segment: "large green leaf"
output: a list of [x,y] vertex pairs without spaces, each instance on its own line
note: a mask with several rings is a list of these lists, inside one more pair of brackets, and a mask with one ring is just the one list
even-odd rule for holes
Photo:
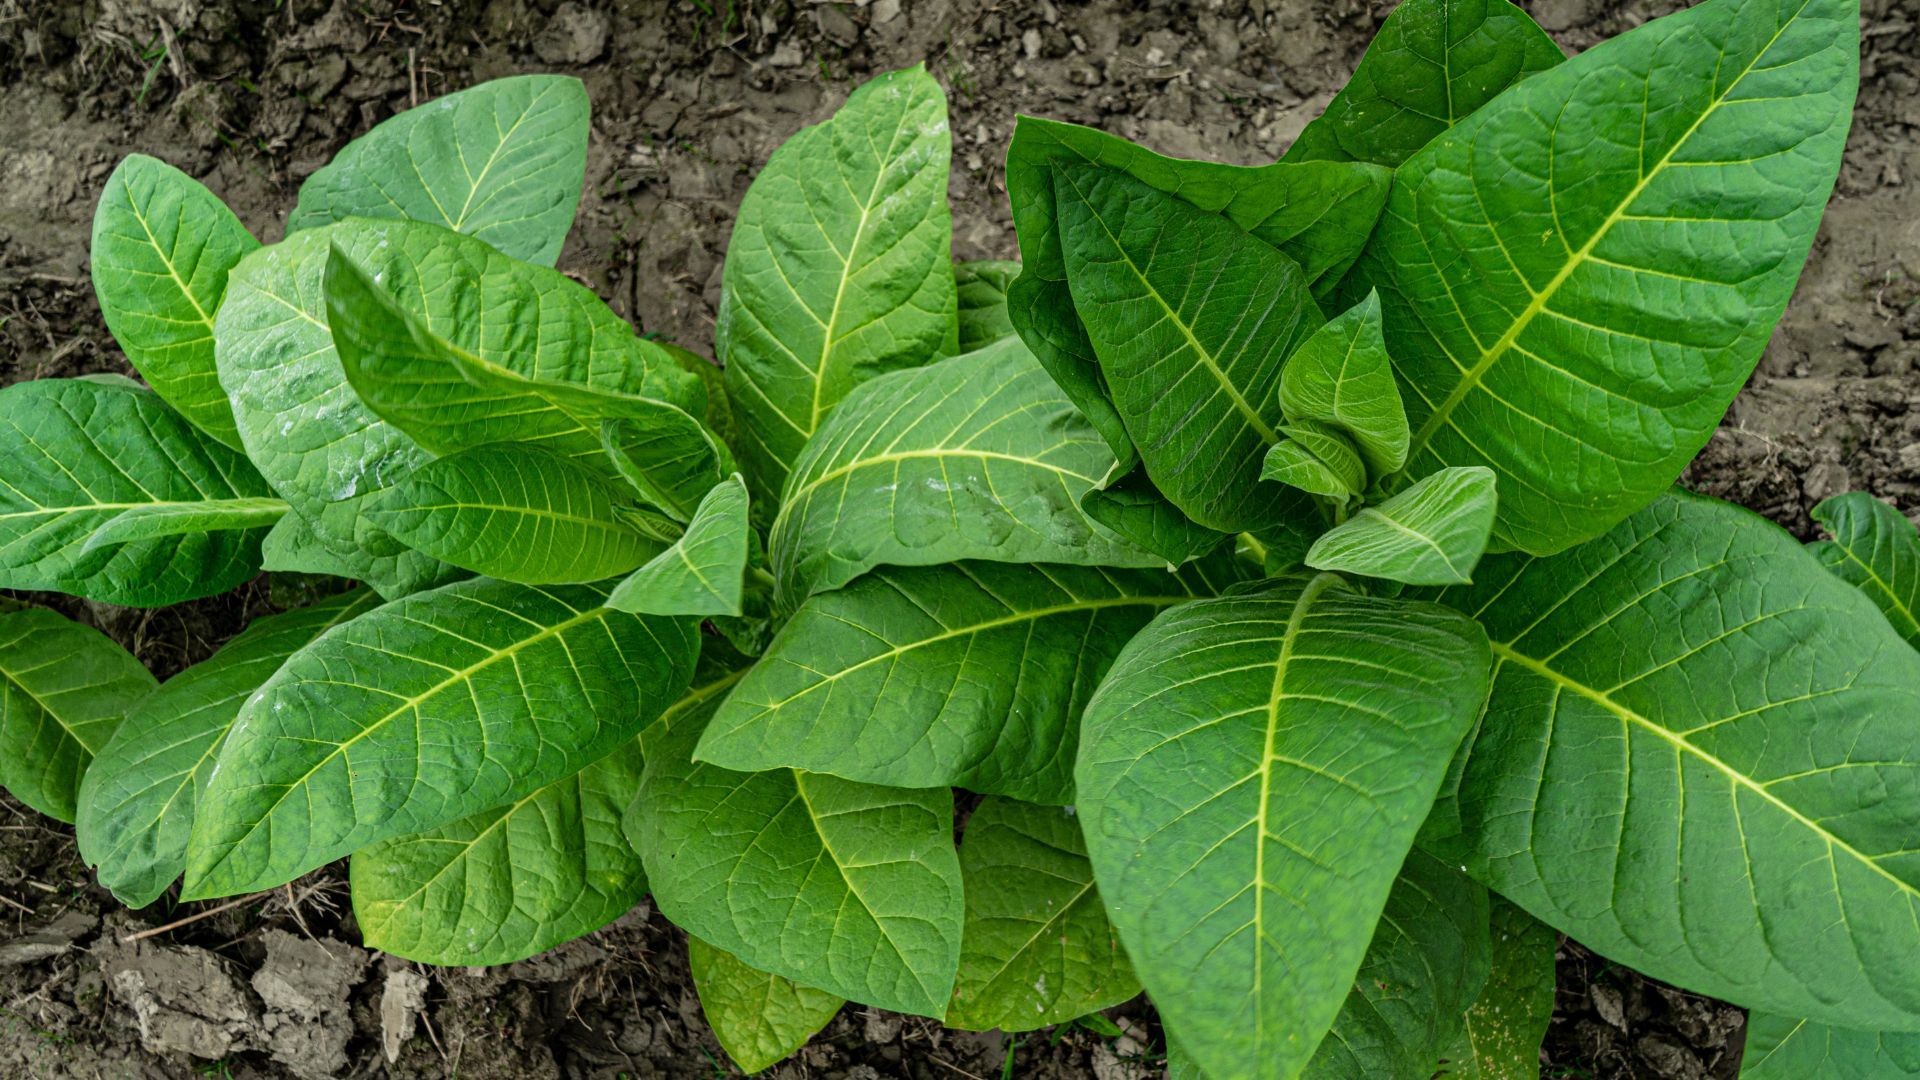
[[407,597],[331,630],[297,653],[243,706],[208,784],[190,839],[184,897],[193,899],[270,887],[377,841],[426,830],[517,799],[580,770],[631,738],[688,684],[698,635],[687,621],[636,617],[604,608],[603,586],[534,587],[478,578]]
[[874,379],[851,394],[800,456],[769,536],[772,569],[785,602],[793,606],[814,592],[837,588],[878,564],[927,565],[966,559],[1128,566],[1163,565],[1163,560],[1127,545],[1096,527],[1079,508],[1079,499],[1112,469],[1112,454],[1018,339],[1009,338],[974,353]]
[[688,940],[691,973],[704,1015],[722,1047],[743,1071],[750,1074],[766,1069],[795,1052],[837,1015],[845,999],[745,965],[730,953],[691,935]]
[[671,921],[751,966],[864,1004],[939,1018],[946,1010],[961,952],[962,878],[952,839],[952,794],[948,791],[885,788],[784,769],[746,774],[692,761],[693,748],[721,699],[717,695],[697,702],[648,734],[646,773],[626,821],[626,832],[645,861],[656,901]]
[[449,563],[495,578],[532,584],[592,582],[629,572],[661,552],[664,545],[624,524],[619,513],[633,504],[623,491],[568,459],[530,446],[489,443],[429,462],[386,493],[366,511],[373,523],[408,546]]
[[218,380],[214,356],[214,316],[225,294],[229,271],[245,255],[261,246],[221,200],[192,178],[156,158],[135,154],[127,156],[109,177],[96,209],[92,231],[91,274],[103,317],[126,356],[161,397],[209,435],[234,448],[241,446],[231,409]]
[[945,1024],[961,1029],[1019,1032],[1062,1023],[1131,999],[1141,988],[1102,905],[1073,808],[1043,807],[989,796],[971,814],[960,851],[966,916],[959,975]]
[[154,689],[155,680],[133,656],[96,630],[39,607],[0,612],[0,783],[17,799],[43,814],[69,823],[76,817],[78,791],[92,759],[107,747],[126,714]]
[[1258,481],[1262,454],[1276,441],[1281,417],[1277,391],[1284,359],[1323,322],[1298,264],[1221,216],[1208,213],[1118,171],[1085,164],[1055,165],[1055,202],[1071,293],[1097,356],[1112,403],[1158,489],[1190,519],[1214,529],[1236,531],[1274,524],[1286,504],[1276,484]]
[[1898,510],[1862,491],[1828,498],[1813,508],[1811,516],[1825,528],[1832,540],[1814,542],[1808,546],[1824,566],[1865,593],[1909,644],[1920,649],[1920,531]]
[[1784,531],[1739,508],[1678,492],[1647,507],[1600,539],[1555,557],[1495,556],[1483,562],[1474,588],[1448,591],[1443,600],[1477,616],[1491,636],[1497,669],[1489,709],[1465,748],[1457,786],[1458,838],[1433,829],[1422,842],[1541,919],[1607,956],[1658,978],[1758,1009],[1867,1029],[1920,1029],[1920,970],[1904,960],[1920,948],[1920,859],[1914,855],[1913,822],[1920,819],[1920,655],[1904,643],[1862,594],[1829,574]]
[[805,443],[854,386],[877,374],[918,365],[955,350],[957,337],[955,281],[950,267],[951,217],[947,197],[951,143],[944,95],[931,75],[919,66],[878,76],[856,89],[833,119],[794,134],[774,153],[743,198],[726,255],[715,342],[740,426],[738,444],[755,499],[774,507]]
[[1394,168],[1518,80],[1561,63],[1564,58],[1558,46],[1523,11],[1504,0],[1404,0],[1382,26],[1350,80],[1319,117],[1309,123],[1284,157],[1284,161],[1363,160]]
[[958,351],[964,353],[973,351],[1015,333],[1008,312],[1007,292],[1021,271],[1018,261],[980,260],[954,263],[957,303],[958,331]]
[[707,492],[681,537],[621,582],[609,597],[608,605],[621,610],[652,614],[709,616],[742,615],[744,582],[753,537],[749,521],[749,498],[743,478],[736,474]]
[[1492,471],[1481,467],[1453,467],[1436,472],[1378,505],[1367,507],[1350,519],[1319,536],[1304,558],[1308,566],[1418,585],[1469,584],[1475,567],[1486,547],[1496,511],[1496,479]]
[[76,831],[81,856],[97,870],[99,881],[130,907],[143,907],[159,898],[182,872],[197,802],[218,757],[219,748],[245,701],[294,653],[325,631],[379,605],[379,597],[366,589],[332,597],[304,608],[256,621],[209,659],[177,675],[134,707],[88,770],[80,786]]
[[98,550],[136,542],[198,533],[271,528],[286,514],[289,505],[282,500],[263,496],[243,496],[226,499],[211,499],[197,502],[161,503],[134,506],[113,516],[88,536],[79,553],[84,556]]
[[1904,1077],[1920,1077],[1920,1034],[1859,1032],[1754,1011],[1748,1015],[1747,1037],[1740,1075],[1741,1080],[1897,1080]]
[[97,529],[132,509],[194,513],[218,501],[269,495],[267,485],[245,458],[194,427],[153,392],[128,385],[81,379],[47,379],[18,383],[0,391],[0,541],[0,587],[67,592],[114,605],[156,606],[213,595],[236,586],[257,573],[264,528],[171,534],[88,550],[87,541]]
[[365,582],[389,601],[468,576],[468,572],[407,548],[392,554],[375,555],[357,547],[337,548],[322,538],[312,525],[296,511],[289,511],[268,532],[261,545],[261,563],[264,570],[340,577]]
[[582,188],[589,131],[589,105],[585,88],[576,78],[554,75],[530,75],[499,79],[456,92],[394,116],[351,143],[305,181],[287,227],[289,233],[355,217],[425,221],[477,237],[512,257],[553,266],[573,221]]
[[1506,546],[1546,555],[1600,534],[1662,493],[1705,443],[1760,355],[1801,271],[1839,165],[1857,80],[1859,17],[1857,0],[1710,0],[1621,35],[1511,88],[1400,166],[1384,218],[1342,292],[1351,301],[1379,289],[1389,352],[1409,396],[1412,478],[1449,465],[1486,465],[1500,475],[1498,533]]
[[810,597],[778,633],[764,656],[722,706],[699,745],[698,759],[745,772],[788,766],[868,782],[911,787],[959,787],[1050,804],[1070,804],[1081,710],[1123,645],[1163,609],[1198,596],[1212,595],[1218,585],[1194,567],[1180,573],[1039,564],[962,562],[938,566],[877,569],[845,587]]
[[1080,814],[1101,894],[1142,981],[1186,1048],[1214,1080],[1295,1075],[1307,1064],[1352,984],[1395,876],[1442,779],[1448,758],[1485,698],[1488,661],[1483,633],[1469,619],[1434,605],[1364,596],[1329,574],[1292,576],[1168,610],[1127,645],[1086,710],[1076,774]]
[[1555,1006],[1557,932],[1496,894],[1490,898],[1490,965],[1485,987],[1465,1015],[1464,1031],[1447,1056],[1445,1075],[1466,1080],[1537,1080],[1540,1072],[1540,1052]]
[[1350,437],[1372,476],[1383,476],[1404,466],[1410,431],[1384,342],[1378,296],[1371,294],[1315,331],[1288,359],[1280,377],[1279,398],[1283,414],[1289,421],[1313,421],[1333,425]]
[[623,838],[620,818],[638,786],[643,764],[637,737],[572,775],[545,785],[513,802],[479,812],[424,832],[381,841],[353,853],[350,868],[353,906],[366,946],[421,962],[444,965],[508,964],[598,929],[625,913],[646,894],[642,863]]

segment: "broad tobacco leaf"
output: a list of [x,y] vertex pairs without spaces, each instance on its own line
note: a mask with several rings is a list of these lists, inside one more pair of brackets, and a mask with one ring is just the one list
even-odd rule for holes
[[855,90],[833,119],[794,134],[772,155],[743,198],[726,255],[715,343],[740,426],[738,447],[755,500],[775,507],[804,445],[851,389],[874,375],[919,365],[955,351],[957,338],[955,279],[950,265],[951,217],[947,199],[951,143],[945,97],[932,76],[919,66],[875,77]]
[[305,181],[287,226],[288,234],[354,217],[421,221],[473,236],[513,258],[552,267],[572,224],[583,184],[590,109],[585,87],[574,77],[531,74],[500,79],[449,94],[388,119],[349,144]]
[[744,480],[736,474],[711,489],[699,504],[683,535],[620,583],[609,597],[608,606],[620,610],[659,615],[738,616],[743,613],[744,580],[753,539],[749,518],[749,497]]
[[790,1056],[830,1022],[845,1003],[843,998],[749,966],[733,955],[694,936],[688,936],[690,970],[705,1018],[722,1047],[744,1073],[755,1074]]
[[1417,585],[1468,584],[1488,542],[1496,512],[1497,484],[1493,471],[1480,467],[1455,467],[1438,471],[1379,504],[1363,508],[1350,519],[1322,534],[1309,550],[1304,560],[1307,566]]
[[1087,708],[1076,772],[1079,811],[1101,894],[1142,981],[1186,1051],[1215,1079],[1295,1075],[1305,1067],[1352,986],[1399,868],[1446,772],[1446,761],[1485,700],[1488,663],[1484,634],[1471,620],[1436,605],[1361,595],[1330,574],[1299,574],[1171,608],[1128,644]]
[[79,553],[83,560],[93,552],[135,542],[201,533],[272,528],[290,509],[283,500],[262,496],[242,496],[232,498],[179,503],[157,503],[133,506],[111,517],[88,536]]
[[1867,1030],[1920,1028],[1920,971],[1904,959],[1920,949],[1920,862],[1914,855],[1912,822],[1920,818],[1920,660],[1861,593],[1834,577],[1784,531],[1740,508],[1676,491],[1634,515],[1601,539],[1555,557],[1493,556],[1481,563],[1476,586],[1441,593],[1441,600],[1479,618],[1491,638],[1496,667],[1490,706],[1457,765],[1455,829],[1430,829],[1421,843],[1559,930],[1648,975],[1761,1010]]
[[197,181],[158,159],[135,153],[126,157],[107,180],[94,215],[90,269],[103,318],[129,360],[160,396],[202,430],[233,449],[242,446],[231,409],[218,380],[214,356],[214,316],[224,296],[229,272],[242,257],[261,246],[225,204]]
[[1487,465],[1501,480],[1496,534],[1502,546],[1547,555],[1596,536],[1659,496],[1705,443],[1756,362],[1800,274],[1839,166],[1858,77],[1859,12],[1856,0],[1712,0],[1641,26],[1515,85],[1400,166],[1385,215],[1340,293],[1349,303],[1379,290],[1389,353],[1409,397],[1411,479],[1446,466]]
[[958,328],[958,351],[965,354],[1015,333],[1008,311],[1007,291],[1022,269],[1018,261],[980,260],[967,262],[955,262],[953,267],[956,287]]
[[126,714],[155,689],[155,680],[139,661],[98,631],[45,609],[27,608],[0,613],[0,786],[31,808],[65,823],[75,820],[79,790],[92,760],[107,747]]
[[1490,966],[1485,986],[1465,1016],[1464,1031],[1447,1056],[1443,1075],[1461,1080],[1537,1080],[1540,1069],[1540,1052],[1555,1005],[1557,932],[1495,894],[1490,897]]
[[1812,509],[1813,519],[1822,525],[1833,539],[1807,545],[1824,566],[1865,593],[1883,613],[1894,628],[1910,645],[1920,648],[1920,531],[1898,510],[1862,491],[1828,498]]
[[1741,1080],[1889,1080],[1920,1076],[1920,1033],[1852,1031],[1756,1011],[1748,1015],[1747,1037],[1740,1075]]
[[314,526],[295,511],[287,512],[267,533],[261,544],[261,568],[268,571],[331,576],[365,582],[386,599],[391,600],[469,576],[469,572],[410,549],[376,555],[354,546],[337,547],[320,536]]

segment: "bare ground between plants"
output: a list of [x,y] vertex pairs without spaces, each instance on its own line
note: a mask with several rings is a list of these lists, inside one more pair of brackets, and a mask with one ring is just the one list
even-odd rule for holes
[[[924,61],[948,89],[953,110],[956,256],[1013,256],[1000,160],[1017,111],[1097,124],[1170,153],[1248,163],[1272,160],[1342,82],[1389,5],[1361,0],[852,0],[636,0],[618,5],[555,0],[248,0],[0,0],[0,382],[126,367],[102,325],[85,275],[93,197],[115,162],[131,150],[164,156],[219,191],[262,239],[278,239],[299,182],[350,137],[408,104],[494,76],[540,69],[578,74],[596,110],[585,201],[560,265],[647,329],[707,352],[731,214],[756,168],[786,134],[825,115],[867,73]],[[332,1076],[709,1077],[730,1072],[699,1016],[679,934],[645,903],[602,933],[505,969],[430,970],[360,950],[339,867],[168,932],[124,940],[214,905],[123,910],[91,882],[66,829],[0,801],[0,1075],[44,1077]],[[1799,292],[1754,379],[1686,480],[1807,535],[1806,509],[1826,495],[1861,487],[1920,515],[1920,67],[1920,10],[1906,0],[1866,0],[1863,90],[1842,181]],[[1655,984],[1567,942],[1545,1076],[1700,1078],[1735,1075],[1745,1021],[1740,1010]],[[1128,1038],[943,1034],[932,1022],[851,1007],[777,1076],[861,1079],[1002,1077],[1069,1077],[1156,1077],[1157,1022],[1138,1001],[1115,1012]],[[291,601],[259,583],[233,596],[153,613],[63,603],[128,646],[163,677],[206,656],[250,618]],[[1575,50],[1682,5],[1679,0],[1522,0],[1565,45]]]

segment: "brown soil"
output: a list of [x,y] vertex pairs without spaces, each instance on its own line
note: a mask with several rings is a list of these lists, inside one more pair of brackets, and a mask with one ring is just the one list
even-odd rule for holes
[[[113,164],[132,150],[161,155],[219,191],[262,239],[278,239],[299,182],[352,136],[412,102],[506,73],[552,69],[582,76],[596,108],[585,199],[560,265],[650,330],[706,351],[731,215],[755,170],[786,134],[825,115],[868,73],[924,61],[948,88],[953,109],[956,256],[1014,255],[1000,162],[1017,111],[1093,123],[1171,153],[1250,163],[1274,159],[1344,79],[1389,3],[1364,0],[633,0],[620,4],[539,0],[0,0],[0,381],[126,368],[100,320],[86,276],[92,200]],[[124,936],[212,906],[124,911],[92,883],[64,828],[0,801],[0,972],[0,1075],[42,1077],[225,1076],[702,1077],[731,1072],[700,1019],[679,933],[645,905],[592,937],[507,969],[430,970],[361,951],[338,867],[171,932],[128,943]],[[1799,293],[1756,376],[1687,480],[1807,533],[1806,509],[1827,494],[1861,487],[1920,512],[1920,259],[1919,32],[1904,0],[1866,0],[1865,81],[1844,175]],[[1654,984],[1567,942],[1545,1076],[1733,1077],[1745,1022],[1740,1010]],[[851,1008],[776,1076],[837,1078],[1152,1077],[1158,1025],[1139,1001],[1116,1012],[1129,1037],[956,1035],[923,1020]],[[260,583],[231,597],[150,613],[62,603],[122,641],[164,676],[204,657],[252,616],[288,602]],[[1572,50],[1684,5],[1678,0],[1533,0],[1531,11]],[[382,1034],[399,1048],[388,1066]]]

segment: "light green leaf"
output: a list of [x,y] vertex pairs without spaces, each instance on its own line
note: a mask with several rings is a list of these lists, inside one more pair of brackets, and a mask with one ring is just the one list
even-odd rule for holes
[[1158,556],[1170,565],[1177,566],[1217,548],[1227,535],[1194,523],[1161,495],[1143,469],[1136,468],[1125,476],[1113,481],[1105,488],[1090,489],[1080,497],[1080,507],[1088,517],[1137,547]]
[[1103,908],[1073,808],[1044,807],[989,796],[970,817],[960,851],[966,914],[959,978],[944,1023],[957,1029],[1020,1032],[1069,1021],[1133,998],[1141,987]]
[[1283,438],[1268,449],[1263,457],[1260,476],[1262,480],[1277,482],[1302,491],[1332,499],[1343,505],[1360,494],[1332,468],[1305,446],[1289,438]]
[[257,573],[263,528],[154,536],[106,549],[86,550],[89,536],[127,511],[196,513],[217,501],[268,496],[267,485],[246,459],[191,425],[152,391],[76,378],[25,381],[0,390],[0,475],[0,587],[67,592],[101,602],[131,606],[157,606],[213,595],[236,586]]
[[578,771],[631,738],[681,692],[692,671],[697,633],[688,621],[640,618],[604,608],[605,588],[595,586],[534,587],[478,578],[407,597],[331,630],[295,655],[243,706],[209,780],[189,845],[184,898],[195,899],[268,888],[382,839],[420,832],[520,798]]
[[1310,122],[1284,156],[1283,161],[1363,160],[1394,168],[1518,80],[1563,62],[1560,48],[1522,10],[1503,0],[1404,0],[1385,21],[1347,85],[1318,118]]
[[1660,495],[1706,442],[1761,353],[1800,273],[1838,169],[1857,80],[1859,16],[1857,0],[1711,0],[1627,32],[1511,88],[1400,166],[1382,223],[1341,292],[1351,302],[1378,288],[1390,356],[1409,396],[1410,478],[1447,466],[1488,465],[1498,474],[1500,545],[1546,555],[1596,536]]
[[1447,768],[1447,760],[1484,701],[1488,664],[1483,634],[1469,619],[1435,605],[1365,596],[1324,574],[1291,576],[1169,609],[1127,645],[1086,710],[1076,772],[1079,812],[1102,897],[1149,995],[1203,1069],[1217,1080],[1296,1075],[1310,1059],[1355,978],[1393,881]]
[[134,542],[199,533],[269,528],[287,513],[288,504],[276,498],[254,496],[180,503],[160,503],[131,507],[110,518],[88,536],[79,553],[84,556],[100,549]]
[[1741,1080],[1890,1080],[1906,1077],[1920,1077],[1920,1034],[1904,1032],[1857,1032],[1756,1011],[1748,1015],[1747,1037],[1740,1075]]
[[593,582],[626,573],[660,553],[663,545],[624,524],[617,511],[631,504],[625,493],[568,459],[531,446],[490,443],[429,462],[386,493],[366,511],[374,525],[418,551],[483,575],[530,584]]
[[220,199],[186,174],[155,158],[133,153],[125,158],[109,177],[96,209],[92,230],[91,273],[102,316],[131,363],[163,399],[205,432],[236,450],[241,444],[230,407],[219,383],[214,358],[214,316],[225,294],[229,271],[245,255],[261,246]]
[[954,263],[958,313],[958,352],[970,352],[1016,333],[1008,315],[1007,296],[1009,288],[1020,272],[1019,261],[981,260]]
[[783,602],[791,608],[813,592],[835,589],[877,565],[929,565],[966,559],[1127,566],[1162,566],[1164,561],[1103,532],[1082,513],[1078,501],[1113,468],[1111,453],[1018,339],[1005,339],[975,353],[873,379],[850,395],[799,457],[767,544]]
[[553,266],[574,218],[584,177],[590,113],[586,91],[577,78],[553,75],[529,75],[494,80],[442,97],[388,119],[348,145],[305,181],[287,226],[288,234],[353,217],[403,219],[432,223],[479,238],[513,258]]
[[1378,295],[1370,291],[1364,300],[1334,318],[1310,336],[1286,362],[1278,391],[1282,410],[1287,419],[1319,421],[1344,431],[1351,438],[1373,477],[1384,476],[1405,465],[1410,429],[1384,344]]
[[832,119],[794,134],[773,154],[741,202],[726,256],[715,343],[740,427],[738,444],[754,498],[774,507],[805,443],[852,388],[874,375],[919,365],[956,350],[956,289],[950,261],[951,217],[947,199],[951,143],[944,94],[922,66],[877,76],[857,89]]
[[245,702],[290,656],[322,633],[379,605],[380,599],[369,590],[355,590],[300,609],[258,620],[207,660],[176,675],[133,707],[80,783],[76,832],[81,856],[97,870],[99,880],[130,908],[144,907],[159,898],[184,869],[188,839],[198,800],[227,732]]
[[1332,471],[1346,489],[1357,494],[1367,490],[1367,467],[1346,434],[1331,425],[1308,419],[1301,419],[1278,427],[1279,434],[1304,448]]
[[78,790],[94,756],[106,748],[124,716],[154,689],[156,681],[136,659],[98,631],[38,607],[0,613],[0,783],[17,799],[41,813],[68,823],[75,819]]
[[1448,1056],[1444,1075],[1462,1080],[1537,1080],[1540,1073],[1540,1052],[1555,1005],[1557,932],[1531,917],[1524,910],[1494,894],[1490,899],[1490,968],[1484,989],[1465,1015],[1464,1030]]
[[1116,170],[1081,164],[1055,165],[1055,196],[1067,273],[1076,309],[1084,321],[1113,403],[1157,488],[1190,519],[1210,528],[1233,532],[1275,523],[1278,486],[1258,481],[1261,455],[1280,438],[1277,388],[1284,359],[1323,321],[1298,264],[1226,219],[1204,211]]
[[1920,970],[1904,959],[1920,950],[1920,861],[1913,853],[1913,822],[1920,819],[1920,655],[1903,642],[1862,594],[1830,575],[1785,532],[1747,511],[1677,492],[1628,519],[1603,538],[1556,557],[1495,556],[1483,561],[1476,587],[1442,593],[1445,602],[1478,616],[1492,640],[1497,672],[1489,709],[1463,754],[1457,797],[1460,838],[1423,837],[1423,843],[1544,921],[1617,961],[1662,980],[1758,1009],[1864,1029],[1920,1029]]
[[619,584],[608,599],[608,605],[619,610],[662,615],[741,615],[751,533],[747,490],[743,479],[737,473],[711,490],[701,502],[683,536]]
[[374,555],[354,546],[342,551],[323,540],[312,525],[295,511],[289,511],[268,532],[261,545],[262,570],[332,576],[365,582],[388,601],[465,577],[468,572],[407,548],[391,555]]
[[960,787],[1055,805],[1073,801],[1072,769],[1082,708],[1122,646],[1160,611],[1218,588],[1197,566],[1179,573],[1057,565],[965,562],[929,567],[879,568],[841,589],[812,596],[795,613],[709,725],[696,758],[742,772],[787,767],[906,787]]
[[1439,471],[1376,506],[1365,507],[1352,518],[1321,535],[1304,558],[1308,566],[1417,585],[1467,584],[1486,547],[1496,512],[1496,478],[1491,470],[1479,467],[1454,467]]
[[600,760],[505,805],[487,809],[422,833],[380,841],[353,853],[350,866],[353,908],[366,946],[420,962],[443,965],[488,965],[514,962],[598,929],[630,910],[647,892],[642,863],[621,834],[621,816],[638,786],[643,764],[638,739],[630,739]]
[[644,499],[678,521],[690,521],[704,496],[735,470],[731,452],[704,424],[674,405],[662,402],[648,410],[633,410],[631,418],[606,420],[601,427],[602,446],[618,471]]
[[1864,592],[1908,643],[1920,649],[1920,534],[1912,522],[1894,508],[1862,491],[1828,498],[1813,508],[1812,516],[1834,539],[1808,544],[1810,550],[1827,569]]
[[723,1049],[746,1074],[757,1073],[790,1056],[836,1016],[845,999],[748,966],[732,954],[691,935],[688,939],[691,974],[706,1020]]

